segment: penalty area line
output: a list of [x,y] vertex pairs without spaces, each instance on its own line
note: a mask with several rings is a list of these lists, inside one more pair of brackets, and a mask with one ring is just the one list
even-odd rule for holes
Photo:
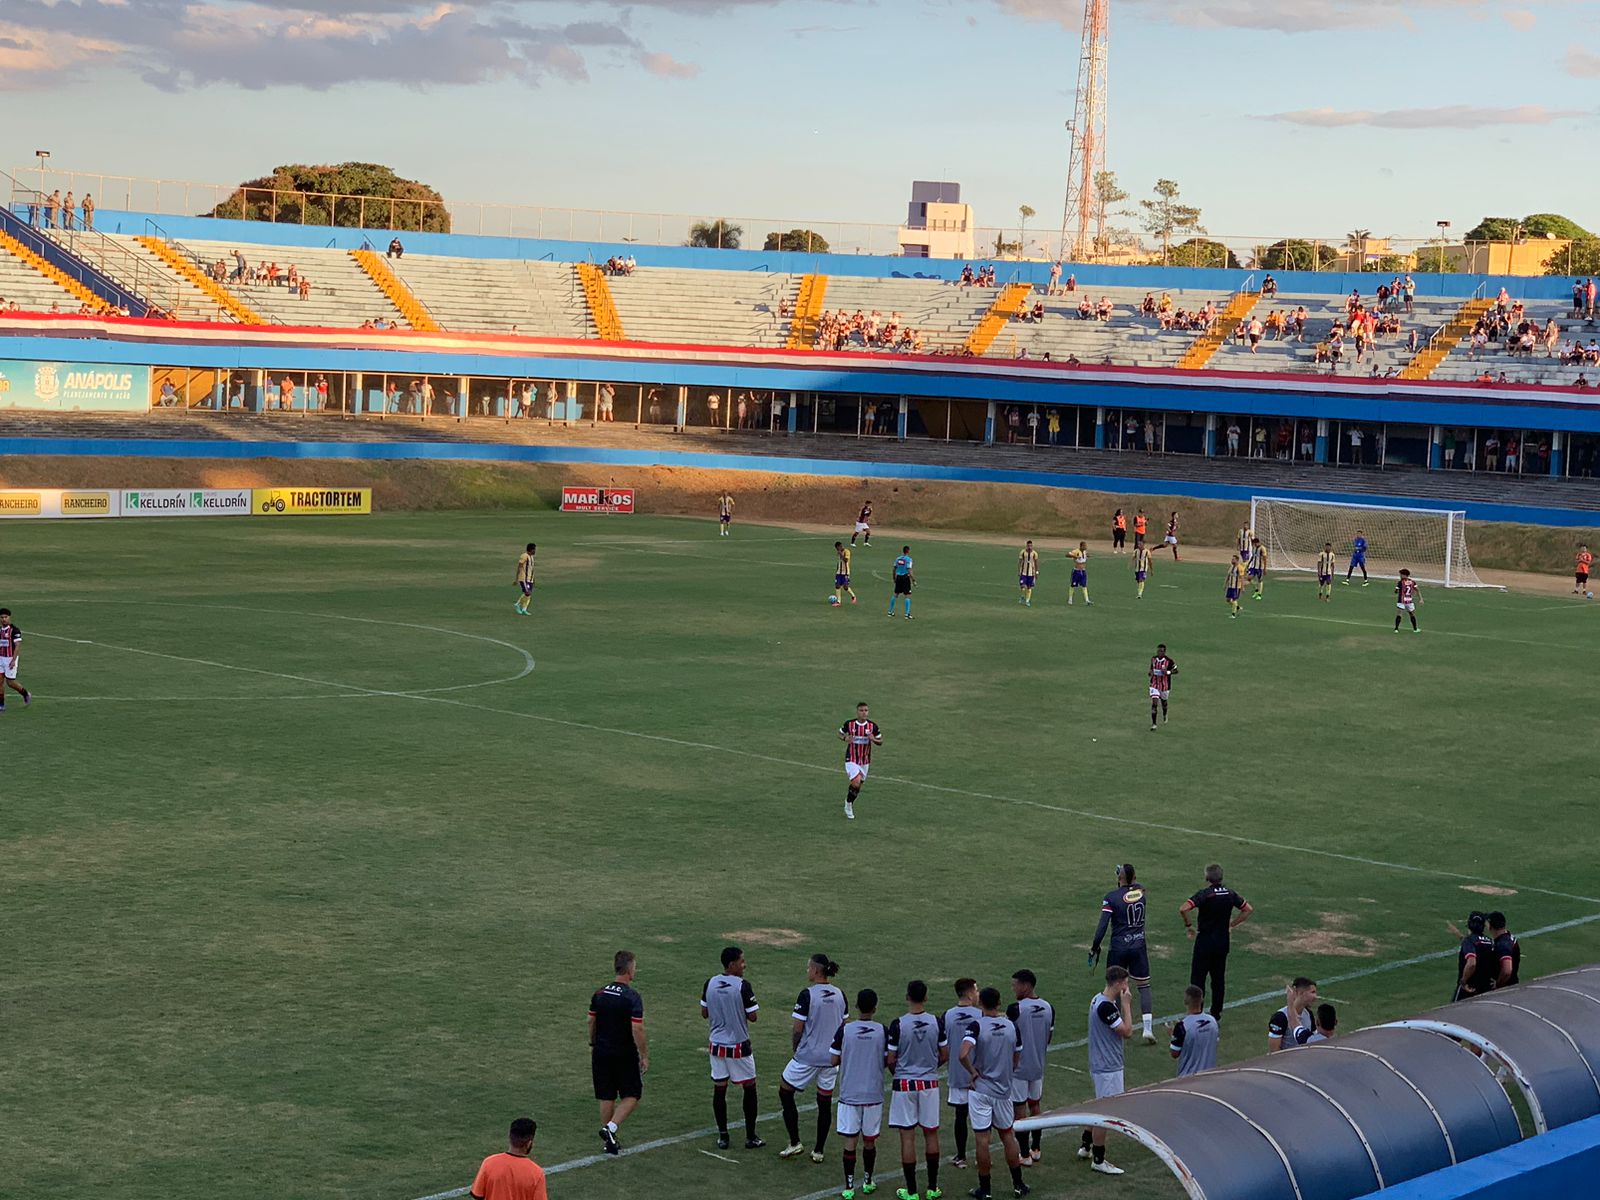
[[[1334,985],[1455,957],[1457,950],[1451,948],[1375,965],[1325,978],[1318,982]],[[713,1136],[719,1131],[714,1127],[708,1127],[624,1147],[618,1157],[626,1157],[686,1143],[701,1138]],[[1524,940],[1600,922],[1600,911],[1585,916],[1534,929],[1518,935]],[[559,1174],[583,1169],[608,1160],[606,1154],[594,1154],[546,1167],[546,1175]],[[1283,993],[1281,988],[1227,1001],[1224,1009],[1233,1010],[1281,999]],[[417,1200],[455,1200],[470,1193],[469,1187],[459,1187],[417,1198]],[[1087,1038],[1051,1044],[1048,1048],[1051,1053],[1085,1047]],[[1167,1025],[1185,1014],[1178,1013],[1156,1019],[1155,1024]],[[810,1194],[816,1198],[837,1194],[837,1188]],[[779,1119],[782,1114],[764,1114],[758,1121],[767,1122]],[[815,1112],[815,1103],[799,1107],[800,1112]],[[1052,1063],[1051,1066],[1082,1073],[1066,1064]]]

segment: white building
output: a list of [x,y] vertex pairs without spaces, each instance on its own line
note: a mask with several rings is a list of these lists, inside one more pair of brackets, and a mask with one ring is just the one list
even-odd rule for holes
[[971,207],[960,202],[960,183],[931,181],[913,181],[907,221],[897,232],[902,256],[943,259],[972,259],[974,255],[974,225]]

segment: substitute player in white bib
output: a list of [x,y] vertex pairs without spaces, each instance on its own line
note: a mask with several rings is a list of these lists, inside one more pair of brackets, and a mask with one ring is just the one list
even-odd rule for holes
[[757,1110],[756,1071],[748,1024],[757,1020],[759,1009],[750,984],[744,977],[745,957],[740,947],[728,946],[721,953],[722,973],[712,977],[705,984],[700,1002],[701,1015],[709,1024],[708,1051],[714,1088],[713,1109],[718,1131],[717,1147],[724,1150],[729,1147],[727,1092],[729,1083],[738,1084],[742,1090],[747,1149],[760,1149],[766,1144],[756,1133]]
[[948,1044],[942,1021],[925,1011],[927,984],[920,979],[907,984],[908,1013],[890,1023],[887,1030],[888,1064],[891,1074],[890,1127],[899,1130],[905,1187],[897,1197],[918,1196],[916,1178],[915,1131],[922,1129],[930,1195],[936,1195],[941,1152],[939,1139],[940,1115],[938,1069],[948,1060]]
[[870,1194],[877,1189],[874,1179],[877,1139],[881,1133],[883,1114],[883,1077],[887,1055],[887,1036],[883,1026],[872,1019],[877,1006],[877,995],[873,989],[862,989],[857,996],[858,1019],[841,1026],[834,1038],[832,1061],[839,1073],[837,1128],[845,1143],[843,1154],[845,1185],[840,1200],[854,1200],[857,1159],[857,1139],[862,1141],[863,1192]]
[[779,1091],[780,1104],[789,1141],[779,1157],[793,1159],[805,1151],[800,1141],[798,1108],[795,1095],[815,1083],[818,1103],[816,1139],[811,1156],[812,1162],[824,1162],[826,1138],[832,1123],[832,1101],[837,1075],[832,1056],[835,1035],[847,1016],[847,1004],[843,993],[830,982],[840,967],[825,954],[813,954],[807,964],[808,986],[799,994],[793,1012],[793,1056],[783,1070]]

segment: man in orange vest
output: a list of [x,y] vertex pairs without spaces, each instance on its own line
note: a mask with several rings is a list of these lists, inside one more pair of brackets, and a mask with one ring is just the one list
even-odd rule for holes
[[1593,555],[1588,549],[1586,544],[1581,544],[1575,557],[1575,583],[1574,594],[1587,594],[1588,588],[1588,580],[1593,559]]
[[1119,508],[1114,514],[1112,532],[1114,553],[1124,553],[1126,540],[1127,520],[1123,510]]
[[1142,508],[1137,511],[1134,522],[1135,550],[1144,547],[1147,530],[1147,518]]

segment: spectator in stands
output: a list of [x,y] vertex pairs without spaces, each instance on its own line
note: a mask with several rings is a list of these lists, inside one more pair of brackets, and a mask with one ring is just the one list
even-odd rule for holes
[[1585,285],[1585,300],[1584,313],[1586,317],[1592,320],[1596,316],[1597,295],[1600,295],[1600,290],[1594,278],[1589,278]]
[[1060,416],[1058,410],[1052,407],[1047,412],[1047,432],[1049,444],[1057,445],[1059,441],[1060,427]]
[[307,276],[301,275],[298,282],[298,290],[299,298],[302,302],[308,300],[311,292],[311,282]]
[[403,257],[404,252],[404,248],[400,239],[397,236],[391,239],[387,249],[386,257],[393,259],[399,259]]
[[278,406],[279,410],[292,410],[295,402],[295,386],[289,375],[285,374],[282,378],[279,385],[279,397]]
[[1089,320],[1094,318],[1095,314],[1095,310],[1093,304],[1086,295],[1080,302],[1077,308],[1077,313],[1080,320]]
[[172,380],[169,378],[161,384],[158,404],[162,407],[174,407],[178,405],[178,399],[177,392]]
[[614,423],[614,412],[615,390],[614,386],[608,382],[600,384],[597,394],[597,417],[600,422]]
[[56,215],[62,206],[62,198],[59,189],[55,189],[46,199],[44,208],[45,222],[45,228],[53,228],[56,223]]
[[94,231],[94,217],[95,207],[92,195],[86,193],[81,201],[82,221],[82,228],[86,231]]
[[1364,457],[1363,448],[1365,437],[1365,431],[1358,425],[1352,425],[1347,432],[1347,436],[1350,446],[1351,462],[1355,465],[1364,465]]
[[1402,291],[1405,311],[1407,315],[1412,315],[1414,310],[1414,301],[1416,289],[1415,279],[1409,274],[1406,274],[1402,283]]
[[1145,453],[1150,456],[1157,452],[1157,428],[1152,418],[1147,415],[1143,428],[1143,442]]
[[1299,428],[1299,454],[1302,459],[1309,461],[1314,458],[1314,433],[1313,426],[1309,423],[1300,423]]
[[[1513,435],[1508,436],[1504,444],[1505,469],[1506,473],[1518,473],[1519,452],[1520,448],[1518,439],[1514,433]],[[1504,379],[1503,373],[1500,378]]]
[[73,229],[76,210],[74,193],[70,189],[64,198],[62,212],[62,227],[69,231]]
[[1236,420],[1231,419],[1226,429],[1226,437],[1227,455],[1231,457],[1239,456],[1241,430]]
[[1304,305],[1299,305],[1292,316],[1291,323],[1296,343],[1303,342],[1308,318],[1308,311]]
[[1052,265],[1049,272],[1049,281],[1046,295],[1054,296],[1058,292],[1062,271],[1062,262],[1058,259]]
[[1009,444],[1014,444],[1017,440],[1021,419],[1020,411],[1014,406],[1010,406],[1006,409],[1005,418],[1007,429],[1007,440]]
[[1252,457],[1265,460],[1267,453],[1267,436],[1265,424],[1257,424],[1254,429]]
[[721,396],[716,393],[709,393],[706,401],[709,417],[709,425],[718,426],[720,422]]
[[1037,408],[1033,406],[1029,412],[1027,419],[1029,430],[1030,444],[1039,445],[1038,433],[1040,422],[1040,415]]
[[1126,418],[1123,427],[1124,438],[1122,448],[1131,449],[1135,446],[1139,428],[1137,420],[1133,415],[1129,414]]
[[319,374],[315,385],[316,407],[318,411],[327,411],[329,406],[330,390],[328,382],[324,374]]
[[1066,281],[1065,290],[1068,293],[1074,293],[1077,289],[1077,283],[1075,274],[1069,274]]
[[775,433],[779,428],[784,416],[785,401],[775,391],[770,398],[770,430]]
[[1499,471],[1501,442],[1497,435],[1494,431],[1490,431],[1485,437],[1483,445],[1484,451],[1484,467],[1490,471]]
[[1247,328],[1247,335],[1251,354],[1256,354],[1263,336],[1264,328],[1260,319],[1252,316]]
[[1293,434],[1291,423],[1286,420],[1280,420],[1276,436],[1275,456],[1281,461],[1290,460]]

